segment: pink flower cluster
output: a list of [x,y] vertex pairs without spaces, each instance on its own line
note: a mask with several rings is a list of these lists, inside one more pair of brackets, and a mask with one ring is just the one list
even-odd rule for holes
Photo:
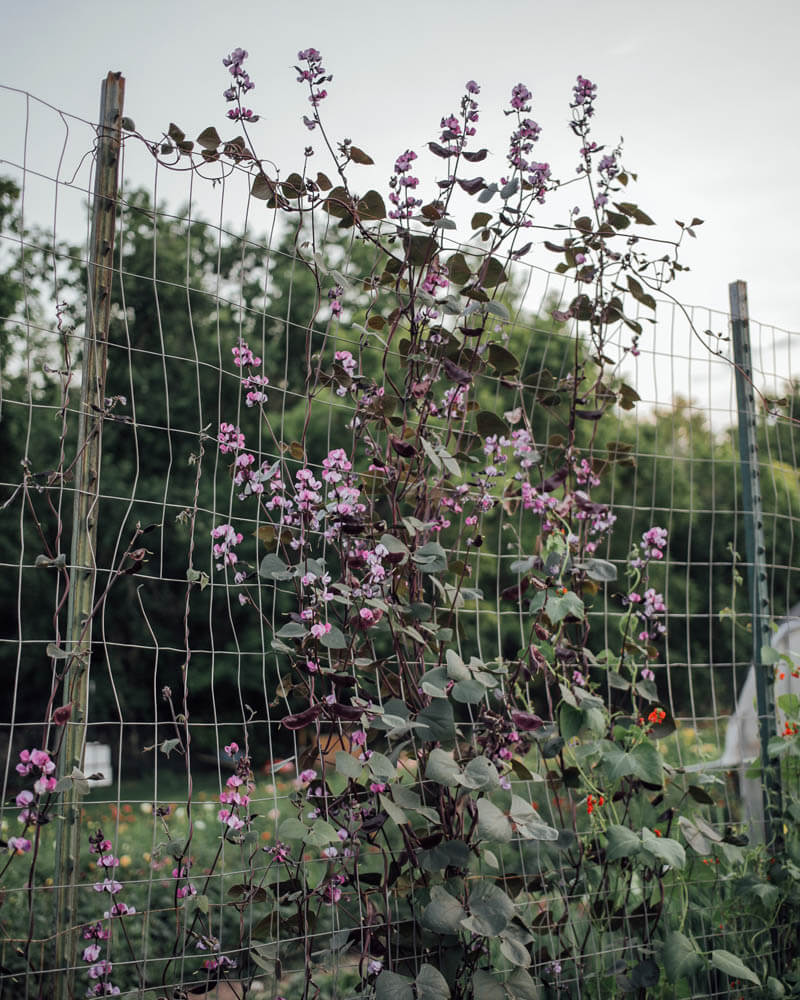
[[[357,371],[358,363],[349,350],[337,350],[334,355],[334,361],[340,365],[344,370],[347,376],[351,379],[355,378]],[[335,391],[338,396],[345,396],[347,393],[347,386],[339,384]]]
[[[297,82],[308,82],[310,91],[309,100],[313,107],[317,108],[321,101],[328,97],[327,92],[321,85],[333,79],[332,75],[326,75],[326,71],[322,65],[322,56],[316,48],[309,48],[298,52],[298,61],[306,63],[306,68],[295,67],[298,73]],[[304,122],[309,129],[313,129],[317,122],[304,116]]]
[[512,94],[510,103],[513,110],[524,112],[530,111],[530,101],[533,95],[528,88],[523,83],[519,83],[512,88]]
[[645,553],[649,558],[659,560],[663,558],[663,550],[666,546],[668,537],[668,533],[666,529],[659,527],[652,527],[642,535],[642,541],[645,548]]
[[106,941],[110,936],[110,930],[104,929],[102,923],[98,922],[92,925],[87,925],[83,930],[83,939],[92,943],[85,945],[82,955],[82,959],[89,964],[88,973],[90,979],[97,981],[87,989],[86,997],[94,997],[120,995],[120,989],[111,983],[108,978],[113,968],[111,962],[100,958],[103,946],[99,943]]
[[436,295],[438,290],[446,291],[449,286],[448,271],[447,267],[435,260],[430,265],[421,286],[422,290],[432,295]]
[[29,826],[37,824],[41,818],[40,803],[41,797],[47,797],[55,791],[57,780],[54,776],[56,765],[48,751],[37,749],[22,749],[19,754],[19,761],[16,767],[17,773],[23,777],[35,776],[32,789],[23,789],[16,796],[15,803],[20,810],[18,817],[23,826],[23,835],[8,837],[8,850],[13,853],[28,853],[32,847],[31,841],[24,834]]
[[264,390],[269,384],[268,376],[255,374],[242,379],[241,385],[246,391],[245,403],[248,408],[258,404],[262,404],[268,402],[268,395]]
[[[226,780],[226,788],[219,795],[219,801],[222,807],[218,812],[218,820],[225,825],[228,830],[239,831],[250,824],[249,805],[255,787],[249,757],[242,755],[237,758],[235,773]],[[230,747],[226,747],[226,751],[238,752],[238,744],[232,743]]]
[[[82,955],[83,960],[89,964],[88,975],[95,983],[89,987],[86,997],[94,997],[119,995],[121,989],[111,983],[109,977],[113,969],[112,962],[102,958],[102,943],[110,939],[110,930],[104,929],[102,924],[98,922],[83,928],[83,939],[92,943],[85,945]],[[114,855],[111,842],[105,838],[102,830],[98,829],[96,833],[89,836],[89,852],[97,857],[96,866],[104,877],[102,882],[94,883],[93,889],[98,893],[106,892],[113,898],[123,890],[122,884],[114,878],[114,871],[120,864],[119,859]],[[105,919],[110,920],[136,914],[136,908],[120,901],[114,901],[104,913]]]
[[641,641],[645,642],[654,640],[665,633],[666,629],[663,623],[658,617],[666,612],[666,608],[662,594],[656,592],[654,588],[650,587],[644,591],[643,595],[635,591],[628,594],[623,603],[642,607],[635,613],[643,624],[638,636]]
[[411,218],[415,209],[422,205],[422,200],[414,198],[411,192],[419,185],[419,178],[411,174],[411,164],[418,156],[411,150],[407,150],[395,160],[394,172],[389,184],[391,191],[388,199],[396,207],[388,212],[389,218],[398,220]]
[[331,314],[338,317],[342,311],[342,307],[341,298],[344,293],[344,288],[338,284],[327,292],[328,296]]
[[248,55],[247,51],[237,47],[226,57],[222,61],[234,78],[234,83],[224,91],[223,95],[228,102],[237,102],[236,106],[228,111],[228,119],[237,120],[258,121],[258,117],[251,110],[240,105],[241,97],[255,86],[248,74],[243,68],[243,63]]
[[234,363],[237,367],[259,367],[261,364],[261,358],[255,355],[244,340],[240,339],[237,345],[232,348]]
[[178,886],[176,890],[176,898],[181,899],[198,894],[196,888],[189,879],[190,870],[193,862],[190,858],[189,860],[172,869],[172,878],[179,882],[183,881],[185,883]]
[[234,566],[238,561],[238,554],[233,550],[235,545],[240,544],[243,540],[243,535],[235,530],[231,524],[222,524],[212,529],[211,536],[215,541],[213,548],[214,557],[219,560],[216,564],[217,570],[221,570],[226,566]]
[[226,422],[220,422],[218,441],[221,453],[235,452],[244,447],[245,441],[245,437],[238,427]]
[[578,108],[582,108],[586,117],[591,117],[594,112],[593,102],[596,96],[597,90],[597,86],[588,79],[578,75],[576,83],[573,88],[573,107]]
[[441,142],[445,144],[444,149],[451,155],[457,155],[464,147],[468,138],[474,136],[476,132],[475,124],[479,120],[478,103],[474,98],[480,93],[480,86],[473,80],[469,80],[465,86],[466,92],[461,101],[461,119],[452,114],[442,117],[440,124],[441,131],[440,138]]

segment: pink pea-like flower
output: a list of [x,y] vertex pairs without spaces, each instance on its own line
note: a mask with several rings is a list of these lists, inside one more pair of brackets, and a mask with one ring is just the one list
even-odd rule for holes
[[99,979],[111,973],[113,966],[108,960],[103,960],[91,966],[88,971],[90,977],[94,979]]

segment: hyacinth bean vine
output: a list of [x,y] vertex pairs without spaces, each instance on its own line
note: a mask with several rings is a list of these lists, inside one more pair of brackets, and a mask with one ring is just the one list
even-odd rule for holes
[[[426,196],[417,170],[422,152],[399,145],[386,187],[360,193],[359,171],[373,159],[350,139],[334,140],[321,116],[332,80],[316,48],[298,52],[297,78],[308,97],[304,167],[281,178],[259,148],[245,50],[226,56],[228,117],[243,133],[225,141],[211,125],[192,144],[175,124],[151,150],[159,160],[247,173],[251,194],[295,231],[297,259],[313,278],[318,306],[291,363],[302,365],[308,414],[298,440],[283,441],[273,404],[283,382],[243,337],[232,347],[229,364],[239,388],[239,410],[224,414],[210,441],[232,482],[231,514],[211,527],[209,543],[216,579],[268,634],[271,708],[296,756],[295,816],[282,820],[268,847],[259,842],[268,820],[254,812],[255,767],[265,726],[255,713],[223,751],[230,772],[216,809],[218,851],[201,878],[192,874],[192,842],[172,835],[168,807],[157,810],[172,873],[168,892],[176,915],[160,980],[199,993],[223,979],[242,997],[266,976],[276,998],[331,996],[330,966],[346,967],[350,994],[382,1000],[527,1000],[538,997],[690,996],[700,973],[760,985],[753,963],[703,941],[691,909],[717,889],[691,877],[713,844],[734,867],[744,856],[735,832],[723,837],[696,814],[711,798],[665,762],[658,740],[672,730],[655,677],[667,623],[659,568],[670,543],[665,528],[654,524],[635,540],[622,571],[607,557],[616,519],[606,488],[625,452],[599,444],[598,427],[618,408],[631,410],[639,396],[619,375],[620,362],[637,355],[646,332],[630,303],[653,312],[658,293],[682,270],[677,250],[696,219],[671,240],[648,236],[654,221],[625,194],[634,177],[623,165],[621,145],[606,147],[591,134],[598,87],[579,75],[568,103],[579,163],[566,182],[539,156],[542,128],[532,117],[533,94],[522,82],[513,86],[505,113],[511,128],[503,165],[492,177],[474,173],[490,156],[478,143],[480,85],[469,79],[456,111],[445,113],[425,151],[442,170]],[[528,370],[513,350],[514,267],[536,251],[575,289],[570,301],[552,310],[552,326],[571,339],[568,371]],[[87,996],[120,993],[110,950],[137,911],[124,901],[114,846],[99,829],[88,838],[103,905],[82,931]],[[55,802],[59,746],[20,753],[19,830],[8,841],[9,863],[38,850],[39,832]],[[494,614],[511,609],[523,640],[513,656],[478,639],[478,614]],[[325,234],[332,229],[372,255],[372,270],[356,279],[326,257]],[[235,850],[243,876],[222,905],[206,889],[225,850]],[[187,711],[164,689],[177,736],[160,747],[190,757]],[[485,559],[500,560],[498,604],[484,602]],[[542,225],[538,214],[567,195],[571,206],[562,225]],[[534,429],[542,407],[558,414],[560,432],[540,441]],[[333,408],[329,447],[321,451],[310,429]],[[144,989],[146,971],[131,947],[127,963]],[[797,711],[780,747],[798,744]],[[207,586],[207,576],[190,567],[187,586]],[[454,240],[473,201],[468,239]],[[311,165],[325,154],[335,180]],[[324,860],[324,873],[307,863],[311,851]],[[218,929],[233,920],[237,943]],[[618,625],[596,642],[610,616]]]
[[[299,52],[298,81],[307,86],[311,112],[302,120],[332,158],[339,183],[309,169],[314,147],[305,149],[305,169],[280,182],[263,170],[251,135],[209,151],[253,164],[253,192],[278,211],[297,217],[332,341],[347,315],[347,279],[326,269],[314,239],[317,210],[378,252],[379,263],[365,284],[371,297],[357,350],[324,349],[308,360],[308,407],[326,388],[351,404],[337,437],[349,442],[312,459],[301,440],[278,460],[261,460],[233,422],[220,423],[217,447],[229,459],[237,499],[254,507],[273,550],[254,563],[236,524],[219,523],[212,532],[216,569],[227,576],[241,603],[262,606],[254,587],[289,589],[295,603],[271,641],[288,666],[280,687],[293,696],[282,726],[314,735],[299,779],[298,820],[282,826],[281,859],[296,891],[274,897],[274,908],[296,907],[296,929],[310,938],[325,903],[339,907],[340,947],[359,954],[360,989],[384,997],[531,995],[591,976],[600,992],[620,974],[648,978],[665,894],[685,860],[669,814],[662,830],[651,831],[663,809],[665,773],[652,733],[665,722],[650,664],[664,629],[665,605],[647,575],[667,546],[667,532],[654,525],[631,554],[619,646],[600,664],[587,647],[589,601],[617,572],[600,554],[616,519],[608,505],[592,498],[609,463],[578,443],[577,422],[597,422],[618,403],[629,407],[636,393],[615,381],[609,344],[620,327],[630,332],[620,355],[638,354],[642,325],[624,313],[622,286],[644,305],[679,269],[676,241],[656,260],[647,259],[635,228],[653,224],[647,215],[620,194],[629,181],[618,147],[609,152],[590,138],[597,87],[579,75],[569,105],[588,210],[572,209],[560,243],[544,242],[578,292],[555,321],[572,324],[589,348],[554,388],[569,398],[567,430],[555,448],[535,441],[518,361],[503,343],[509,314],[502,297],[512,263],[531,252],[536,212],[560,186],[547,163],[533,158],[542,129],[530,116],[532,95],[523,83],[513,87],[507,114],[512,126],[503,177],[462,176],[488,152],[476,147],[480,86],[470,79],[457,112],[443,116],[428,152],[446,162],[431,201],[423,199],[414,149],[399,152],[388,185],[388,207],[379,191],[354,194],[349,169],[372,159],[347,139],[334,147],[320,114],[331,78],[317,49]],[[472,584],[484,521],[501,504],[540,524],[538,548],[516,562],[513,597],[527,616],[527,642],[514,661],[459,655],[458,648],[473,648],[458,610],[484,596]],[[535,895],[554,886],[540,864],[531,884],[508,891],[497,855],[514,839],[558,852],[564,901],[586,894],[581,919],[565,934],[563,905],[536,907]],[[614,960],[605,957],[611,928],[592,918],[593,898],[619,894],[623,885],[647,911],[638,936],[618,941]],[[250,346],[242,340],[232,349],[246,407],[259,406],[268,435],[275,439],[267,407],[269,378]],[[504,420],[478,407],[476,381],[486,372],[517,391],[523,404]],[[246,127],[257,118],[242,102],[252,86],[240,48],[224,60],[232,75],[229,117]],[[478,243],[462,251],[447,240],[461,192],[487,207],[471,219]],[[324,880],[310,886],[296,863],[307,844],[322,846],[330,863]],[[535,801],[533,779],[557,789],[568,772],[573,795]],[[381,370],[365,369],[363,351],[382,345]],[[639,860],[623,871],[614,833]],[[627,692],[627,709],[608,710],[607,691]],[[247,818],[226,807],[219,819],[235,831]],[[307,949],[305,996],[318,988]],[[635,807],[642,829],[624,825]],[[383,858],[377,881],[369,851]]]

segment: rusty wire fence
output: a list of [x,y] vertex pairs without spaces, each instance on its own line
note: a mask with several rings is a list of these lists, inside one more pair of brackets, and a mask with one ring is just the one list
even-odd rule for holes
[[[211,529],[231,522],[242,535],[241,560],[255,567],[273,542],[264,524],[242,507],[217,435],[225,421],[242,428],[260,463],[290,455],[306,421],[306,355],[345,348],[379,356],[356,307],[336,320],[323,310],[297,238],[253,197],[249,178],[232,170],[212,186],[159,162],[139,136],[121,134],[118,190],[110,204],[117,234],[99,239],[105,262],[92,257],[102,130],[15,90],[0,95],[25,128],[6,135],[1,156],[0,355],[2,496],[0,669],[5,693],[0,721],[4,895],[0,912],[2,997],[45,996],[60,977],[77,996],[94,982],[79,929],[101,920],[111,904],[97,884],[88,837],[101,829],[119,858],[120,897],[136,910],[112,944],[122,994],[153,997],[211,990],[208,961],[220,963],[249,920],[253,943],[220,995],[238,995],[247,967],[251,992],[295,997],[308,960],[324,968],[330,996],[355,996],[355,961],[347,949],[347,913],[325,903],[312,933],[253,899],[234,907],[251,851],[220,843],[217,816],[237,744],[247,745],[256,769],[257,848],[274,846],[298,789],[298,762],[336,751],[279,725],[293,703],[273,640],[285,613],[278,593],[227,579],[215,568]],[[653,333],[618,376],[631,386],[630,409],[618,408],[599,446],[616,462],[606,490],[618,527],[605,557],[621,567],[633,543],[652,523],[666,527],[671,538],[659,581],[668,602],[668,640],[654,680],[677,728],[661,747],[669,764],[703,776],[713,822],[758,836],[761,785],[743,774],[759,750],[751,666],[753,659],[736,390],[729,315],[662,301]],[[800,598],[800,489],[797,436],[800,334],[750,323],[769,614],[786,648],[793,646],[792,610]],[[519,264],[508,292],[508,341],[522,351],[524,371],[540,374],[510,400],[500,378],[482,375],[478,389],[486,409],[526,408],[542,448],[560,432],[556,412],[540,402],[569,364],[570,331],[550,318],[571,292],[561,275]],[[484,598],[460,610],[464,654],[513,657],[526,636],[521,611],[503,596],[526,529],[519,511],[498,514],[496,547],[481,552],[478,571]],[[63,801],[28,852],[13,849],[21,827],[19,752],[58,746],[66,731],[88,785],[61,767]],[[243,339],[264,359],[272,436],[259,427],[242,400],[231,350]],[[332,230],[324,242],[325,264],[355,287],[371,273],[370,252]],[[313,425],[314,453],[334,448],[353,413],[349,400],[330,392],[325,419]],[[82,370],[103,306],[107,310],[107,380],[96,398]],[[593,619],[602,649],[621,611],[611,586],[594,600]],[[203,925],[190,946],[175,922],[178,911]],[[309,880],[321,879],[325,857],[308,852]],[[93,569],[87,596],[75,596],[80,567]],[[724,947],[727,930],[708,926],[706,941]],[[78,672],[85,682],[78,698],[63,697]],[[73,502],[83,492],[89,504],[73,523]],[[95,473],[82,471],[90,445],[96,448]],[[781,690],[791,689],[792,669],[779,666]],[[86,285],[94,273],[101,283],[87,301]],[[72,702],[72,718],[56,713],[65,700]]]

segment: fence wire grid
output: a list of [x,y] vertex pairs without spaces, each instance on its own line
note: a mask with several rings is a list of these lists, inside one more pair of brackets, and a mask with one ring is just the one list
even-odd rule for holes
[[[85,774],[97,773],[83,799],[76,928],[100,919],[111,898],[91,890],[97,879],[86,838],[100,829],[113,846],[125,900],[137,909],[113,943],[115,975],[124,996],[245,995],[300,997],[306,962],[319,965],[330,997],[356,997],[358,953],[348,945],[348,907],[321,900],[316,927],[299,927],[285,914],[267,911],[259,894],[230,906],[250,869],[249,853],[276,845],[279,826],[294,814],[302,767],[345,747],[334,730],[319,741],[280,725],[294,704],[274,636],[285,620],[287,590],[235,582],[216,569],[210,531],[231,522],[243,536],[241,560],[255,567],[270,545],[264,522],[241,503],[217,439],[222,422],[241,426],[259,463],[282,460],[304,433],[308,404],[307,366],[313,354],[357,347],[377,371],[384,348],[367,334],[357,313],[329,316],[293,233],[250,195],[248,179],[233,170],[211,189],[190,172],[167,168],[133,135],[122,144],[98,505],[94,628],[89,666]],[[21,135],[7,134],[0,166],[0,328],[1,672],[3,777],[0,813],[4,843],[18,830],[19,752],[54,745],[67,622],[88,252],[97,126],[8,88],[0,98],[25,123]],[[608,421],[606,452],[624,456],[606,490],[618,523],[614,543],[601,555],[620,567],[644,529],[658,523],[671,538],[659,581],[667,600],[669,631],[655,681],[676,728],[661,747],[667,761],[708,774],[713,824],[746,830],[753,817],[738,765],[758,753],[745,746],[736,760],[728,720],[748,707],[742,693],[752,660],[741,500],[742,474],[736,444],[737,409],[728,315],[664,301],[639,356],[620,373],[640,399]],[[751,322],[754,384],[765,402],[758,437],[770,608],[779,625],[799,601],[800,490],[796,429],[800,334]],[[35,997],[49,975],[68,971],[54,965],[55,842],[60,821],[56,812],[34,858],[0,854],[0,868],[8,868],[0,919],[0,996]],[[495,540],[477,558],[483,597],[458,610],[461,656],[513,658],[527,636],[522,610],[502,597],[524,552],[522,511],[499,510]],[[566,373],[572,337],[549,318],[572,293],[562,275],[519,263],[511,276],[509,336],[525,346],[525,370]],[[248,750],[255,772],[256,843],[221,845],[217,813],[236,758],[224,748],[237,743]],[[543,449],[559,431],[537,388],[518,389],[511,407],[501,378],[483,374],[476,383],[486,409],[527,411]],[[271,435],[244,408],[231,351],[243,339],[264,359]],[[369,251],[332,230],[321,243],[325,263],[356,287],[371,275]],[[331,392],[324,422],[313,423],[314,456],[337,446],[353,411],[350,401]],[[518,840],[498,875],[528,882],[545,863],[537,848]],[[620,613],[618,592],[610,585],[595,596],[592,616],[602,649]],[[175,925],[178,903],[207,929],[190,946]],[[208,979],[207,956],[231,955],[237,963],[224,985]],[[520,783],[557,826],[557,804],[534,778]],[[312,847],[304,857],[310,883],[322,880],[328,859]],[[725,947],[726,928],[706,926],[707,946]],[[73,967],[77,993],[91,985],[85,961]],[[240,952],[241,926],[250,926],[252,948]],[[562,984],[580,997],[581,981]],[[710,983],[707,996],[729,995]]]

